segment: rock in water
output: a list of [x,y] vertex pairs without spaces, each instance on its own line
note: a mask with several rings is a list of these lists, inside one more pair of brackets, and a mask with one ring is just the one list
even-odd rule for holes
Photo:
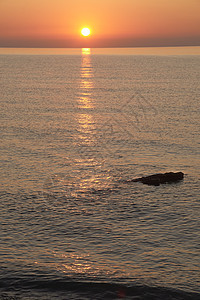
[[152,185],[157,186],[164,183],[171,183],[179,181],[183,179],[184,175],[182,172],[175,172],[177,173],[171,172],[167,172],[169,173],[161,173],[152,175],[139,178],[137,178],[130,181],[135,182],[141,182],[144,184]]

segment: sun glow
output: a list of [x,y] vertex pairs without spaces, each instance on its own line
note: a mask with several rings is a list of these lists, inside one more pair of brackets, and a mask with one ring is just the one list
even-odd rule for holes
[[81,30],[81,34],[84,36],[89,36],[91,32],[89,28],[84,28]]

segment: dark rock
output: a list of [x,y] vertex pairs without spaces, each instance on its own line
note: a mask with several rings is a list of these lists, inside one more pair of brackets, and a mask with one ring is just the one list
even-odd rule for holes
[[152,185],[157,186],[158,186],[161,184],[167,183],[171,183],[179,181],[183,179],[184,175],[182,172],[175,172],[177,173],[171,172],[167,172],[169,173],[161,173],[148,176],[144,177],[138,178],[131,180],[131,182],[141,182],[144,184]]

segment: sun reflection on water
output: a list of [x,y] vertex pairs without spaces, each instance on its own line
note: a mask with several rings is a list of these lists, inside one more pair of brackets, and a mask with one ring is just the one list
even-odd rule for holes
[[78,102],[77,104],[79,108],[79,112],[77,115],[77,119],[79,126],[79,133],[80,131],[79,139],[82,141],[86,142],[89,147],[90,143],[94,141],[95,124],[94,121],[92,114],[92,110],[94,106],[92,96],[93,98],[93,76],[91,60],[91,53],[90,48],[83,48],[82,51],[82,55],[80,73],[80,93],[78,98]]
[[82,55],[81,66],[80,75],[81,79],[80,84],[80,91],[79,102],[78,104],[79,108],[84,108],[89,109],[93,108],[92,97],[93,81],[93,77],[91,60],[90,49],[88,48],[83,48],[82,51]]
[[76,252],[53,252],[54,256],[57,261],[57,262],[53,267],[59,272],[66,273],[64,274],[71,275],[82,275],[96,278],[96,276],[101,276],[101,275],[105,276],[105,275],[113,277],[117,276],[119,273],[123,276],[125,276],[125,271],[124,273],[122,269],[119,269],[116,265],[112,266],[114,267],[114,271],[111,270],[109,266],[109,261],[100,259],[101,260],[98,260],[96,255],[92,250],[90,253],[86,253],[83,251],[80,251]]
[[91,57],[91,52],[89,48],[83,48],[82,51],[80,74],[79,95],[76,100],[77,100],[77,104],[78,110],[77,109],[76,119],[78,127],[78,133],[75,138],[76,154],[76,160],[79,164],[78,166],[81,170],[80,174],[77,177],[78,180],[76,186],[77,196],[78,194],[82,195],[85,193],[109,189],[112,181],[109,175],[109,171],[104,166],[105,161],[102,155],[102,149],[98,139],[98,127],[97,122],[95,119],[95,107],[94,82],[93,69]]
[[91,53],[91,52],[90,48],[82,48],[82,55],[90,55]]

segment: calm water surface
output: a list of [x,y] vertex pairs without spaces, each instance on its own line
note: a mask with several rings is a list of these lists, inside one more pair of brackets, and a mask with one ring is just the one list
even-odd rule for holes
[[[139,299],[170,299],[195,299],[199,299],[199,182],[200,178],[199,153],[199,135],[200,55],[129,55],[95,54],[89,49],[82,49],[82,53],[73,55],[0,55],[2,143],[0,222],[1,254],[0,286],[3,297],[15,297],[19,299],[130,299],[137,295]],[[157,187],[127,182],[135,177],[169,171],[181,171],[185,173],[184,181],[175,184],[165,184]]]

